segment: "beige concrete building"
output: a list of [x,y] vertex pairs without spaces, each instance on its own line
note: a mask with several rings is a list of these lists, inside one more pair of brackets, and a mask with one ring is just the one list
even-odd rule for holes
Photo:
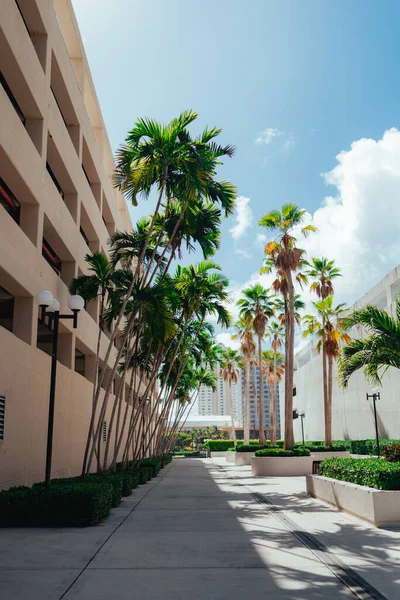
[[[85,255],[90,251],[107,251],[107,237],[116,229],[131,229],[131,224],[125,199],[112,188],[113,158],[82,42],[70,0],[2,0],[0,14],[0,487],[31,483],[44,478],[51,359],[48,329],[38,324],[38,309],[34,297],[39,290],[48,289],[60,301],[61,311],[67,311],[68,285],[72,277],[86,272]],[[70,321],[60,321],[59,359],[57,379],[53,463],[52,476],[67,476],[79,472],[90,413],[95,359],[98,311],[97,303],[92,303],[79,314],[78,328],[74,330]],[[104,336],[101,349],[104,357],[108,339]],[[107,433],[107,414],[104,438]]]

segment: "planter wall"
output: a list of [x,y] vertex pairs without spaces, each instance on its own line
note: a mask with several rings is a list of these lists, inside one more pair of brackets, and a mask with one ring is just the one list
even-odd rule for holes
[[310,496],[324,501],[337,507],[351,514],[364,519],[377,526],[385,526],[400,525],[400,491],[392,491],[380,490],[316,475],[307,475],[306,480],[307,492]]
[[235,463],[235,456],[236,452],[227,452],[226,455],[226,461],[230,463]]
[[211,458],[225,458],[228,456],[226,455],[232,454],[231,452],[227,451],[211,451]]
[[254,457],[255,453],[253,452],[236,452],[235,455],[235,465],[238,466],[251,465],[251,458]]
[[302,476],[310,474],[312,471],[312,456],[288,457],[257,457],[255,456],[251,458],[252,475],[257,476]]

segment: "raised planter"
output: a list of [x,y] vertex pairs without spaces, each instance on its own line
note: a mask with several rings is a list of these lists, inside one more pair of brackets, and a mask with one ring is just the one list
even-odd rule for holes
[[228,456],[226,455],[232,454],[231,452],[227,451],[211,451],[211,458],[225,458]]
[[251,461],[252,457],[254,457],[255,453],[253,452],[235,452],[235,465],[238,466],[251,465]]
[[376,526],[385,526],[400,525],[400,491],[393,491],[379,490],[347,482],[321,476],[313,475],[307,475],[306,480],[307,493],[311,496],[324,501],[335,506],[340,509],[368,521]]
[[252,475],[257,476],[302,476],[310,474],[312,471],[312,458],[311,456],[267,457],[257,457],[255,456],[251,458]]
[[235,464],[235,456],[236,452],[230,451],[226,453],[226,460],[227,462]]
[[311,451],[311,457],[315,460],[323,460],[334,457],[344,458],[348,458],[352,456],[351,455],[350,452],[346,451],[335,451],[325,452]]

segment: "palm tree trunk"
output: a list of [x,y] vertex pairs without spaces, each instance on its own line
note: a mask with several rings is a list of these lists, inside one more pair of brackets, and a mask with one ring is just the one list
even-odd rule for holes
[[327,367],[327,358],[325,346],[323,342],[322,349],[322,359],[323,381],[323,392],[324,414],[324,433],[325,445],[328,435],[328,390]]
[[259,445],[265,445],[265,437],[263,415],[263,407],[264,409],[263,400],[263,388],[262,384],[263,382],[261,362],[262,362],[262,339],[260,335],[258,335],[258,357],[259,379]]
[[229,406],[231,418],[231,438],[232,438],[234,442],[234,446],[236,449],[236,434],[234,421],[233,408],[232,384],[231,379],[230,378],[229,381]]
[[271,445],[276,445],[276,392],[277,388],[276,367],[276,350],[274,350],[274,364],[273,368],[274,370],[274,381],[273,386],[270,386],[270,435]]
[[330,446],[332,445],[332,400],[333,378],[333,358],[330,354],[328,357],[328,383],[327,406],[326,422],[325,431],[325,445]]
[[244,429],[244,444],[249,444],[249,408],[250,400],[249,398],[250,394],[250,390],[249,363],[246,359],[243,370],[244,378],[243,386],[244,392],[244,417],[243,421]]
[[287,318],[287,331],[288,335],[286,364],[287,374],[285,392],[285,449],[293,449],[294,444],[293,421],[293,391],[294,369],[294,289],[291,270],[287,270],[287,276],[289,292],[289,304]]

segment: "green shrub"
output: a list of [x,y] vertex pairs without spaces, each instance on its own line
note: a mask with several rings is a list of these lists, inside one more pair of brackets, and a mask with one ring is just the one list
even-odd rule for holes
[[335,458],[324,460],[319,467],[318,474],[319,475],[377,489],[388,490],[400,490],[400,464],[388,462],[383,459],[375,458],[358,459],[356,458]]
[[[86,482],[94,483],[102,485],[111,485],[113,490],[112,505],[113,509],[120,504],[123,493],[124,485],[124,477],[123,473],[116,473],[105,475],[100,475],[96,473],[89,473],[83,481],[79,476],[67,478],[57,478],[51,480],[51,485],[61,486]],[[44,487],[44,482],[34,484],[34,487]]]
[[281,448],[275,447],[269,447],[255,452],[255,457],[287,457],[306,456],[310,456],[310,451],[306,448],[295,448],[292,450],[285,450]]
[[237,452],[253,452],[270,447],[268,443],[264,446],[249,444],[250,445],[245,445],[241,446],[236,449]]
[[161,469],[161,460],[158,458],[145,458],[147,459],[143,459],[140,463],[140,466],[144,466],[149,467],[152,471],[152,477],[158,476],[157,475]]
[[400,444],[393,444],[386,446],[383,452],[383,455],[385,459],[389,462],[394,462],[392,463],[400,462]]
[[137,472],[139,476],[139,482],[140,484],[144,484],[153,477],[152,476],[153,471],[151,467],[145,466],[140,465],[140,466],[136,468],[135,472]]
[[328,446],[316,444],[313,444],[309,442],[306,442],[304,446],[301,444],[297,444],[296,443],[295,448],[305,448],[309,449],[311,453],[314,452],[333,452],[346,451],[346,447],[338,444],[334,446]]
[[40,485],[32,487],[16,487],[0,492],[0,527],[7,527],[31,526],[38,527],[70,527],[77,526],[82,527],[96,524],[107,516],[112,505],[114,489],[111,483],[100,484],[90,481],[70,481],[61,485],[52,484],[49,489]]
[[211,452],[222,451],[228,451],[229,449],[234,447],[234,441],[232,440],[207,440],[206,442],[206,446]]

